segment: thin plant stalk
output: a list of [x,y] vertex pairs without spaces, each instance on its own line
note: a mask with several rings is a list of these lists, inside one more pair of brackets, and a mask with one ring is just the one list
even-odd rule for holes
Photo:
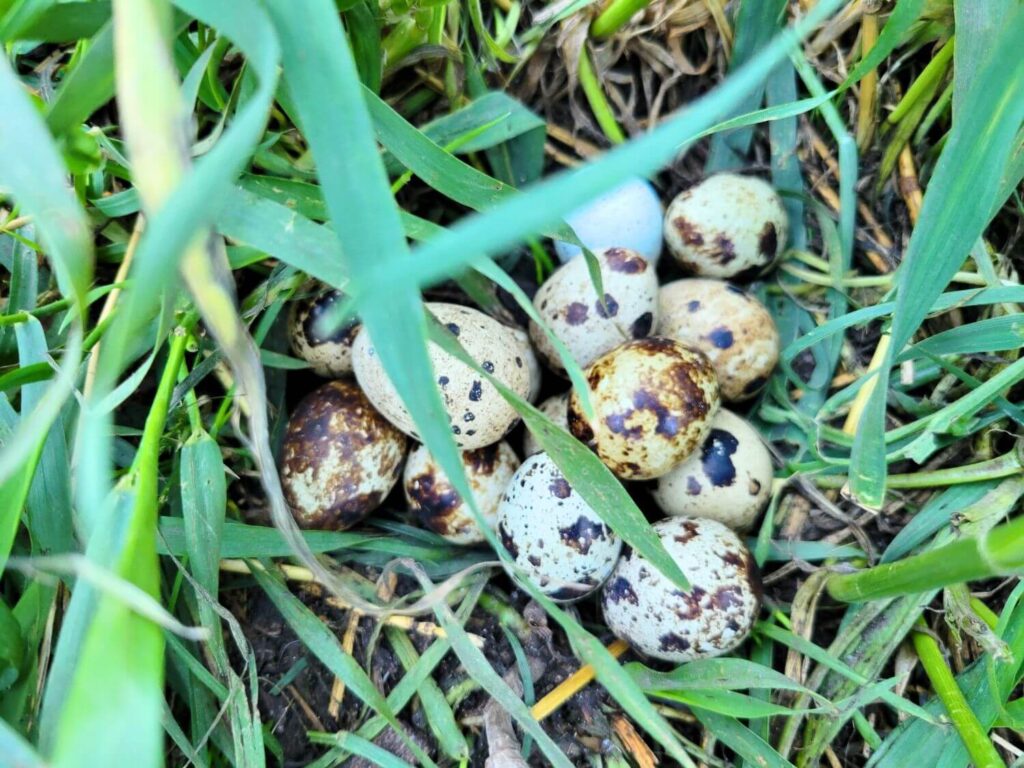
[[580,50],[578,73],[579,81],[589,104],[601,129],[612,144],[624,143],[626,137],[616,120],[599,81],[586,45]]
[[590,28],[590,33],[593,38],[599,40],[607,39],[612,36],[625,26],[636,14],[641,12],[650,4],[650,0],[613,0],[593,21]]
[[937,696],[941,701],[971,758],[971,762],[979,768],[1005,768],[1005,764],[966,699],[946,661],[937,641],[930,633],[924,621],[920,618],[917,623],[918,631],[912,633],[913,643],[917,654]]
[[[963,484],[1007,477],[1024,472],[1019,451],[1015,450],[996,458],[963,466],[913,473],[890,475],[888,486],[893,489],[926,489],[943,486]],[[811,478],[819,488],[842,488],[849,479],[844,475],[823,475]]]
[[893,563],[881,565],[854,573],[832,575],[827,584],[828,591],[833,599],[844,602],[860,602],[928,591],[949,585],[1011,574],[1024,569],[1024,516],[996,527],[981,537],[964,538],[941,547]]

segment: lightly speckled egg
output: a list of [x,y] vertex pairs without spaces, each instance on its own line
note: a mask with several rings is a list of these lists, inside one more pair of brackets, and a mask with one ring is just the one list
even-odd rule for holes
[[781,198],[771,185],[760,178],[720,172],[678,195],[669,205],[664,222],[664,237],[669,250],[682,267],[697,275],[723,278],[750,279],[764,272],[784,250],[788,234],[788,220]]
[[[406,464],[403,478],[404,490],[410,511],[414,513],[423,526],[455,544],[468,545],[483,542],[485,538],[469,507],[455,489],[438,463],[422,444],[411,451]],[[520,462],[514,451],[505,441],[489,446],[461,453],[462,465],[479,511],[490,527],[494,527],[497,508],[503,494]]]
[[292,302],[288,322],[291,348],[298,357],[310,364],[313,371],[323,377],[336,378],[352,374],[352,344],[360,326],[358,320],[353,319],[346,322],[332,334],[324,335],[319,325],[330,312],[345,296],[339,291],[326,288],[307,298]]
[[732,402],[745,400],[757,394],[767,382],[778,361],[780,344],[778,331],[770,312],[758,299],[732,284],[714,279],[684,279],[663,285],[659,292],[660,334],[677,340],[701,351],[711,360],[719,380],[723,399]]
[[557,602],[570,602],[586,596],[596,590],[612,570],[621,550],[621,541],[569,484],[547,453],[538,453],[526,459],[514,475],[498,508],[498,532],[502,543],[516,564],[540,590]]
[[[568,414],[569,391],[561,394],[552,396],[541,403],[537,408],[556,425],[568,431]],[[543,450],[528,427],[524,435],[523,447],[525,456],[530,456]]]
[[543,373],[537,356],[535,352],[528,333],[521,329],[514,327],[513,331],[522,348],[521,357],[525,362],[529,372],[530,383],[527,400],[532,403],[536,402],[541,390],[543,382]]
[[299,527],[341,530],[351,527],[380,505],[398,480],[407,445],[406,437],[377,412],[359,387],[351,380],[336,380],[327,383],[312,392],[299,403],[288,422],[281,450],[281,479],[286,498]]
[[[566,221],[585,245],[591,249],[617,246],[631,249],[639,253],[649,262],[657,264],[663,244],[662,226],[663,208],[657,192],[651,183],[641,177],[629,180],[569,214]],[[561,262],[566,263],[582,252],[577,245],[555,240],[555,250]]]
[[658,479],[652,494],[656,503],[667,515],[705,518],[716,520],[738,531],[749,530],[770,500],[773,475],[773,467],[770,453],[754,427],[734,413],[723,408],[719,410],[712,422],[711,430],[700,449],[683,463]]
[[[625,248],[613,247],[599,249],[594,252],[600,268],[605,300],[600,302],[589,275],[586,259],[579,255],[558,269],[538,290],[534,299],[534,306],[545,324],[564,345],[581,368],[586,368],[599,356],[628,340],[647,337],[656,326],[658,282],[653,266],[636,252]],[[530,335],[540,355],[557,374],[565,375],[565,368],[554,346],[540,325],[531,321]]]
[[595,420],[588,422],[576,391],[570,397],[568,415],[569,431],[595,451],[600,459],[620,478],[630,480],[652,479],[665,474],[686,459],[704,441],[719,405],[718,383],[711,364],[703,354],[672,339],[659,336],[626,343],[599,358],[586,373]]
[[[429,356],[446,411],[454,440],[461,449],[470,450],[492,444],[503,438],[518,420],[518,413],[483,376],[431,343],[429,347]],[[472,308],[444,303],[427,303],[426,307],[459,341],[468,354],[485,370],[523,398],[529,396],[530,372],[520,342],[513,329]],[[357,336],[353,348],[353,365],[356,378],[375,407],[400,430],[415,438],[419,437],[412,419],[380,362],[368,333],[364,329]]]
[[735,532],[717,521],[676,517],[659,521],[652,526],[668,553],[688,579],[692,589],[685,594],[639,554],[627,548],[602,590],[601,600],[607,627],[639,653],[667,662],[679,663],[722,655],[737,647],[749,634],[759,609],[761,592],[760,581],[753,558]]

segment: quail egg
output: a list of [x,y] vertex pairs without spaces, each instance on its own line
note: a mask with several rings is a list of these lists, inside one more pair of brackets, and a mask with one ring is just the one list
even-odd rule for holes
[[700,446],[710,429],[711,422],[719,406],[718,384],[711,364],[703,354],[672,339],[658,336],[629,342],[600,357],[586,372],[595,420],[587,421],[575,390],[570,397],[568,415],[569,431],[595,451],[600,459],[620,478],[630,480],[652,479],[665,474],[683,461]]
[[[411,451],[405,467],[403,479],[405,495],[410,509],[424,526],[455,544],[468,545],[483,542],[485,538],[470,510],[426,447],[421,444]],[[487,447],[462,452],[461,457],[464,470],[478,508],[484,518],[493,529],[498,504],[520,462],[514,451],[505,441]]]
[[711,430],[700,449],[683,463],[658,479],[653,495],[655,502],[667,515],[696,517],[717,520],[735,530],[744,531],[752,526],[767,504],[771,494],[773,467],[770,454],[754,427],[738,416],[724,408],[719,410],[712,422]]
[[666,662],[679,663],[722,655],[737,647],[749,634],[759,609],[760,599],[760,581],[753,558],[735,532],[717,521],[676,517],[660,521],[652,526],[668,553],[687,577],[692,589],[684,593],[642,556],[627,548],[602,590],[601,601],[607,625],[615,635],[626,641],[638,652]]
[[[546,325],[566,347],[573,358],[582,368],[586,368],[599,356],[627,340],[647,337],[656,326],[658,282],[653,266],[636,252],[625,248],[613,247],[595,250],[602,277],[604,301],[599,300],[590,278],[585,258],[581,255],[564,264],[540,288],[534,297],[534,306]],[[540,325],[531,321],[530,335],[539,353],[554,371],[564,375],[565,369],[554,346]]]
[[[538,409],[555,424],[568,431],[567,415],[569,396],[569,391],[549,398],[539,404]],[[525,456],[530,456],[543,450],[528,427],[524,435],[523,447]]]
[[358,320],[349,320],[331,335],[324,335],[318,325],[344,297],[342,293],[333,289],[325,289],[306,299],[292,302],[289,314],[289,335],[292,349],[298,357],[310,364],[312,370],[321,376],[329,378],[337,378],[352,374],[352,343],[360,327]]
[[538,453],[526,459],[514,475],[498,508],[498,532],[503,545],[519,568],[548,596],[559,602],[569,602],[582,598],[596,590],[612,570],[621,550],[621,541],[601,520],[570,485],[547,453]]
[[668,207],[664,223],[664,236],[669,250],[682,267],[697,275],[724,278],[751,279],[766,270],[784,250],[788,234],[788,220],[781,198],[771,185],[759,178],[721,172],[679,194]]
[[281,451],[281,481],[286,498],[299,527],[341,530],[351,527],[380,505],[398,480],[407,445],[406,437],[377,412],[359,387],[351,380],[333,380],[316,389],[299,403],[288,422]]
[[778,331],[771,315],[765,306],[753,296],[727,282],[709,279],[683,279],[664,285],[659,292],[660,333],[700,350],[711,360],[719,380],[723,399],[732,402],[744,400],[756,395],[765,385],[778,361],[780,344]]
[[[662,226],[663,208],[658,194],[651,183],[641,178],[633,178],[569,214],[565,219],[583,243],[590,249],[617,246],[631,249],[639,253],[650,263],[656,264],[662,249]],[[561,262],[566,263],[582,252],[576,245],[556,240],[555,249]]]
[[535,403],[540,393],[543,381],[543,373],[538,359],[530,340],[529,334],[525,331],[515,328],[514,333],[521,346],[522,352],[521,357],[526,363],[529,373],[530,384],[527,399],[531,403]]
[[[518,414],[483,376],[431,343],[429,353],[438,389],[441,394],[454,440],[461,449],[470,450],[492,444],[503,438],[518,420]],[[492,374],[521,397],[526,398],[530,388],[530,371],[520,341],[513,330],[475,309],[446,303],[428,303],[426,307],[461,343],[470,356],[486,371]],[[369,399],[386,418],[408,435],[418,438],[413,420],[383,368],[368,333],[364,329],[357,335],[353,348],[353,364],[355,375]]]

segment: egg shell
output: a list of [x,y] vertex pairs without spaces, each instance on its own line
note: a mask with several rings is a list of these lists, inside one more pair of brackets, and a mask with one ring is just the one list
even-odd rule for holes
[[607,625],[615,635],[627,641],[635,651],[663,661],[679,663],[722,655],[739,646],[749,633],[759,610],[761,593],[760,581],[754,560],[735,532],[717,521],[678,517],[659,521],[652,526],[668,553],[686,576],[692,589],[685,593],[678,589],[647,560],[627,547],[602,590],[601,601]]
[[[563,344],[580,367],[585,369],[599,356],[628,340],[648,337],[657,326],[658,283],[654,267],[636,252],[625,248],[613,247],[594,251],[600,268],[604,293],[604,302],[600,301],[591,281],[586,260],[582,254],[562,266],[540,287],[534,298],[534,306],[546,325]],[[565,375],[565,368],[553,344],[539,324],[531,322],[530,335],[540,355],[554,372]]]
[[530,403],[535,403],[540,393],[543,382],[543,374],[539,360],[535,352],[528,333],[521,329],[514,327],[513,331],[522,348],[521,358],[526,362],[529,373],[530,384],[527,399]]
[[[537,408],[557,425],[568,431],[568,413],[569,391],[551,397],[542,402]],[[528,427],[524,435],[523,447],[525,456],[530,456],[543,450]]]
[[788,235],[788,220],[781,198],[771,185],[760,178],[721,172],[679,194],[668,206],[664,223],[664,234],[667,247],[680,265],[695,275],[748,280],[764,272],[784,250]]
[[[405,466],[403,481],[405,495],[411,512],[415,514],[422,525],[455,544],[470,545],[485,541],[484,533],[480,529],[469,507],[455,489],[438,463],[422,444],[411,451]],[[479,511],[493,530],[495,524],[497,509],[503,494],[520,462],[514,451],[505,441],[461,454],[463,467]]]
[[[663,208],[657,191],[646,179],[634,178],[613,189],[566,216],[566,221],[585,245],[591,249],[613,246],[628,248],[639,253],[652,264],[656,264],[661,253],[663,241],[662,228]],[[561,262],[566,263],[582,252],[577,245],[555,240],[555,250]]]
[[298,357],[307,362],[315,373],[326,378],[337,378],[352,374],[352,345],[361,323],[354,319],[344,323],[334,334],[322,335],[318,325],[344,296],[340,291],[324,288],[312,297],[292,302],[289,314],[289,337],[292,350]]
[[700,350],[711,360],[719,380],[723,399],[732,402],[745,400],[756,395],[767,382],[778,361],[780,344],[778,331],[770,312],[757,298],[730,283],[712,279],[684,279],[663,285],[659,292],[660,333]]
[[545,453],[538,453],[526,459],[514,475],[498,508],[498,531],[502,544],[525,575],[547,595],[558,602],[570,602],[582,598],[596,590],[611,571],[621,551],[621,542],[566,480],[551,458]]
[[712,422],[711,430],[700,449],[682,464],[658,479],[651,496],[666,515],[696,517],[716,520],[735,530],[746,531],[753,525],[770,500],[773,475],[773,467],[770,453],[754,427],[734,413],[723,408],[719,410]]
[[704,441],[719,405],[718,383],[711,364],[703,354],[671,339],[659,336],[628,342],[599,358],[586,373],[595,420],[588,422],[576,391],[570,397],[568,415],[570,432],[595,451],[600,459],[620,478],[631,480],[653,479],[666,473],[686,459]]
[[[429,355],[455,443],[462,449],[471,450],[495,443],[502,439],[517,422],[518,414],[501,396],[495,387],[477,372],[431,343],[429,347]],[[529,368],[515,331],[475,309],[446,303],[429,303],[425,306],[460,342],[469,355],[483,368],[523,398],[528,397],[530,385]],[[356,378],[375,407],[400,430],[415,438],[419,437],[412,418],[384,370],[368,333],[364,328],[357,336],[353,348],[353,365]]]
[[343,530],[355,524],[380,505],[398,480],[407,445],[406,437],[377,412],[359,387],[350,380],[336,380],[327,383],[312,392],[297,405],[287,425],[281,451],[281,478],[285,497],[298,524],[304,528]]

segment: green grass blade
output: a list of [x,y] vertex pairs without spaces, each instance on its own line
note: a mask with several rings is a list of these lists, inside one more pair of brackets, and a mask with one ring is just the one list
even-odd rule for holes
[[57,274],[63,294],[83,305],[92,277],[92,249],[90,228],[84,212],[65,182],[66,171],[60,155],[37,109],[5,59],[0,62],[0,111],[5,117],[0,123],[0,155],[5,159],[0,165],[0,185],[10,190],[24,213],[31,214]]
[[786,760],[768,743],[755,733],[734,718],[702,708],[693,708],[694,714],[703,726],[720,740],[744,759],[754,764],[766,768],[793,768],[792,764]]
[[851,490],[865,506],[879,508],[885,493],[886,459],[882,449],[889,375],[892,360],[910,339],[991,219],[998,186],[979,185],[977,180],[1000,178],[1024,119],[1024,59],[1015,53],[1024,32],[1024,8],[1017,6],[1001,19],[999,38],[988,41],[988,59],[977,75],[987,87],[971,89],[954,119],[954,123],[925,194],[920,217],[905,254],[898,278],[898,292],[892,326],[890,351],[877,375],[880,380],[865,409],[854,445],[851,468]]

